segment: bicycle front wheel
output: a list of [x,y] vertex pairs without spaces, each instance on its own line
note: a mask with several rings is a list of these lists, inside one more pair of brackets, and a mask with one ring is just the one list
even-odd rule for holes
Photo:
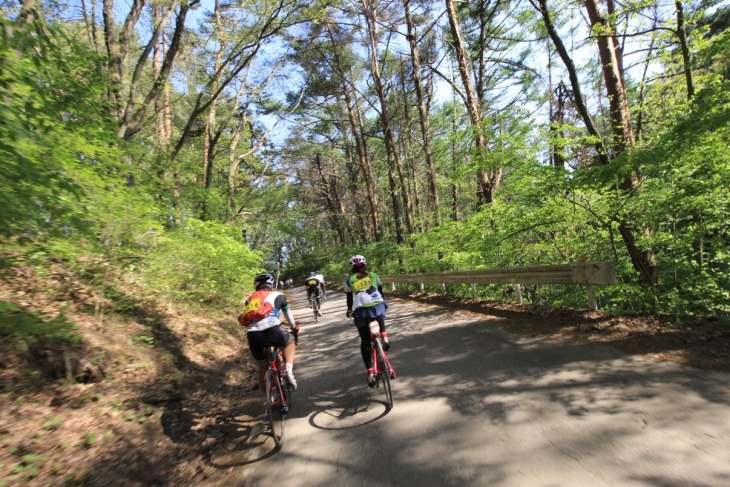
[[376,343],[377,351],[377,356],[380,379],[382,383],[386,398],[388,409],[393,409],[393,399],[388,366],[382,346],[381,340],[377,339]]
[[286,398],[280,379],[275,371],[269,370],[266,377],[266,390],[267,410],[272,436],[277,447],[282,448],[284,440],[284,423],[288,406]]

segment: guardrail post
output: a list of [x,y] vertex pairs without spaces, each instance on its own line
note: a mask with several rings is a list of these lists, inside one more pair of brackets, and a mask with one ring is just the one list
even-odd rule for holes
[[588,300],[588,309],[594,311],[598,310],[597,301],[595,295],[595,285],[591,284],[586,285]]
[[420,283],[420,292],[423,293],[424,291],[424,283]]
[[441,283],[442,289],[442,294],[446,295],[446,285],[445,283]]
[[391,285],[391,287],[392,285],[391,290],[394,291],[396,290],[396,286],[395,282],[392,282]]
[[518,304],[523,304],[522,288],[521,284],[514,284],[513,286],[515,290],[517,296],[518,302]]
[[476,284],[471,284],[472,298],[472,299],[476,299]]

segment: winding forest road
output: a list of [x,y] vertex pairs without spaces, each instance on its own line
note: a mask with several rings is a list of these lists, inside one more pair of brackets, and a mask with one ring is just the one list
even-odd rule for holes
[[389,355],[399,377],[393,382],[394,408],[387,412],[382,390],[367,388],[357,334],[346,317],[344,294],[330,290],[320,323],[314,323],[302,289],[288,293],[302,331],[295,370],[299,385],[294,408],[287,421],[284,449],[275,452],[270,438],[247,455],[244,466],[230,468],[224,485],[335,486],[591,486],[730,486],[730,374],[703,371],[666,362],[656,363],[628,355],[611,347],[576,345],[561,341],[518,337],[502,332],[498,317],[417,304],[397,299],[391,300],[387,321],[393,348]]

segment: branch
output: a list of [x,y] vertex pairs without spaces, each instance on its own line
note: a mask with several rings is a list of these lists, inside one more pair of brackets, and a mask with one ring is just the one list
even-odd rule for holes
[[460,90],[458,86],[456,86],[452,80],[443,74],[435,67],[428,65],[429,69],[448,83],[461,98],[466,105],[467,99],[464,93]]

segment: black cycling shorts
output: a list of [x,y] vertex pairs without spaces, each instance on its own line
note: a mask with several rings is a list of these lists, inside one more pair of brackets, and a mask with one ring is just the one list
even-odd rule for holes
[[274,326],[261,331],[252,331],[247,333],[248,342],[250,351],[255,360],[259,363],[267,363],[269,358],[265,356],[264,352],[266,344],[282,348],[289,344],[292,339],[292,335],[285,330],[283,326]]

